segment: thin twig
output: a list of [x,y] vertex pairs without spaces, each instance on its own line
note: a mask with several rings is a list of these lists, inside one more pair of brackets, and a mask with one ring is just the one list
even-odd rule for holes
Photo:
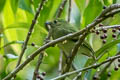
[[[55,78],[49,80],[58,80],[71,75],[76,73],[86,71],[90,69],[99,67],[100,66],[109,62],[113,60],[115,60],[119,58],[120,58],[120,55],[119,55],[111,57],[110,58],[98,64],[89,66],[81,69],[79,69],[75,71],[69,72]],[[120,52],[118,53],[120,54]]]
[[76,80],[80,79],[82,72],[78,72],[80,73],[72,80]]
[[106,16],[104,15],[110,12],[115,9],[115,10],[119,8],[120,6],[119,4],[114,4],[110,6],[108,7],[110,8],[107,8],[102,12],[98,18]]
[[[93,23],[89,24],[86,28],[86,31],[84,32],[89,32],[89,30],[97,25],[97,23],[98,23],[105,19],[106,18],[112,16],[110,15],[114,15],[110,13],[113,13],[111,12],[107,15],[102,13],[105,12],[104,10],[101,14],[103,14],[103,17],[99,17],[94,20]],[[83,41],[84,41],[85,36],[86,38],[86,35],[83,35],[83,38],[84,36],[83,40],[80,41],[80,44],[79,41],[77,45],[74,46],[77,46],[73,48],[72,55],[71,59],[69,61],[67,66],[65,66],[65,71],[64,69],[63,74],[68,71],[69,71],[70,66],[73,60],[75,55],[76,55],[78,48],[81,44],[82,42]],[[105,9],[108,10],[109,12],[109,9]],[[107,11],[106,13],[108,13]],[[117,4],[117,6],[118,6],[118,5]],[[111,8],[111,7],[110,6],[110,8]],[[113,7],[113,9],[114,9],[114,8]],[[111,10],[110,9],[110,11],[111,11]],[[102,15],[100,15],[100,16],[101,16]],[[104,16],[105,16],[105,17],[104,18]]]
[[85,37],[86,34],[83,35],[85,36],[80,37],[77,43],[76,44],[73,48],[72,52],[70,56],[70,60],[67,61],[69,61],[67,65],[65,67],[62,73],[63,74],[69,71],[70,68],[73,60],[75,56],[77,53],[79,47],[82,43],[82,42],[86,36]]
[[[13,44],[24,44],[24,41],[12,41],[6,44],[1,47],[0,48],[0,49],[4,48]],[[30,46],[33,46],[33,47],[38,48],[39,48],[37,44],[36,46],[34,43],[34,46],[31,44],[33,43],[29,44],[26,45]]]
[[67,3],[67,0],[63,0],[60,6],[56,15],[56,18],[59,18],[61,15],[66,3]]
[[71,0],[69,0],[69,4],[68,13],[68,22],[70,22],[71,12]]
[[[107,67],[108,69],[114,60],[111,60],[100,72],[98,75],[99,76],[101,76],[107,69]],[[119,51],[116,55],[116,56],[119,55],[120,55],[120,53]]]
[[116,28],[116,29],[120,27],[120,25],[113,25],[109,26],[102,26],[94,30],[98,30],[109,29]]
[[23,47],[18,60],[16,67],[20,64],[21,61],[25,51],[27,47],[28,42],[32,33],[34,26],[36,23],[38,17],[43,5],[44,5],[44,4],[46,0],[42,0],[40,5],[37,11],[33,20],[32,19],[32,23],[30,27],[25,41],[22,47]]
[[[103,17],[99,17],[95,19],[93,23],[88,25],[86,28],[86,29],[85,33],[86,31],[85,35],[82,35],[81,40],[80,38],[74,47],[72,51],[72,57],[71,55],[70,60],[67,61],[69,61],[67,65],[65,67],[62,73],[63,74],[69,71],[69,70],[71,66],[71,64],[77,52],[80,45],[81,45],[85,38],[91,28],[95,27],[97,22],[101,21],[103,19],[106,17],[110,17],[112,15],[113,16],[113,14],[111,14],[111,13],[115,12],[111,10],[109,10],[113,12],[108,13],[110,12],[105,12],[109,15],[103,14],[104,16]],[[96,61],[96,59],[93,54],[93,57]],[[108,10],[107,8],[106,10]],[[94,23],[95,21],[96,23]],[[110,8],[111,8],[111,7],[110,6]],[[114,9],[114,8],[113,7],[113,9]],[[103,10],[103,12],[104,12],[104,11]],[[100,14],[100,16],[101,16],[101,15]],[[86,35],[86,33],[87,33],[87,34]],[[64,80],[64,79],[63,78],[63,80]]]
[[1,47],[0,48],[1,49],[6,47],[12,44],[23,44],[25,42],[23,41],[12,41],[8,43]]
[[63,59],[62,61],[63,57],[63,52],[64,51],[60,50],[60,54],[59,61],[59,66],[58,71],[60,76],[62,72],[62,63]]
[[[101,22],[108,18],[108,17],[112,17],[110,16],[113,15],[119,12],[120,11],[118,11],[111,13],[111,14],[106,16],[107,17],[103,17],[99,19],[94,20],[94,21],[86,27],[88,27],[86,30],[86,28],[77,32],[69,34],[54,40],[42,46],[34,52],[32,53],[34,54],[32,54],[21,64],[9,74],[2,80],[7,80],[14,76],[15,76],[15,74],[21,70],[31,61],[42,51],[43,51],[47,48],[58,43],[70,38],[81,35],[83,33],[87,30],[88,32],[88,28],[90,30],[91,29],[96,25]],[[117,4],[116,6],[119,6],[119,7],[118,7],[115,9],[119,8],[120,8],[120,7],[120,5]],[[114,7],[115,7],[115,5],[113,6],[111,5],[111,6],[107,8]],[[103,13],[106,9],[102,12]]]
[[36,67],[34,71],[33,79],[31,80],[36,80],[36,75],[40,72],[38,72],[40,65],[42,62],[43,57],[44,53],[45,52],[41,52],[41,54],[39,56]]
[[[44,52],[43,50],[41,54],[39,54],[39,56],[36,67],[34,71],[33,78],[32,80],[36,80],[36,75],[37,77],[39,70],[38,72],[41,62],[42,64],[43,54],[44,56]],[[51,29],[47,26],[45,27],[47,28],[49,32],[46,38],[45,39],[44,44],[48,43],[50,40],[51,35],[49,30]]]

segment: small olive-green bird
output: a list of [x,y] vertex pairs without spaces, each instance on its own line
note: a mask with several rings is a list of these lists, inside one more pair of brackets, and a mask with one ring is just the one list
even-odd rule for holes
[[[49,26],[50,28],[49,34],[51,35],[53,39],[56,39],[66,35],[72,33],[79,31],[77,27],[72,26],[71,24],[64,20],[60,19],[56,19],[56,20],[50,22],[46,22],[45,25]],[[78,37],[75,37],[68,39],[60,43],[58,43],[58,47],[62,50],[67,54],[68,57],[69,55],[70,54],[72,50],[75,45],[75,44],[78,40]],[[81,54],[85,55],[89,57],[93,57],[94,53],[94,52],[90,45],[85,41],[83,41],[83,43],[80,47],[77,53],[77,54]]]

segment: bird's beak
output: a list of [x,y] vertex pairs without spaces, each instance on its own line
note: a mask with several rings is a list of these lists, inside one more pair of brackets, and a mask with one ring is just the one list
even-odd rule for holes
[[46,22],[45,25],[51,25],[51,22]]
[[46,29],[49,31],[51,27],[52,22],[46,22],[45,25]]

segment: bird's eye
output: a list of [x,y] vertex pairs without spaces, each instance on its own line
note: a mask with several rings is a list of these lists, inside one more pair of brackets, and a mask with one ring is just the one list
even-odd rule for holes
[[54,20],[54,23],[57,24],[57,20]]

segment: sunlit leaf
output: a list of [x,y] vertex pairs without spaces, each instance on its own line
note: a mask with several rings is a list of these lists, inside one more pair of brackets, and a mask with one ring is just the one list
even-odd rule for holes
[[81,14],[82,14],[84,10],[87,5],[87,1],[85,0],[75,0],[76,3],[79,9]]
[[3,10],[6,0],[0,0],[0,12]]
[[5,56],[9,59],[17,59],[19,57],[12,54],[6,54]]
[[0,53],[0,75],[3,70],[4,68],[4,59],[2,55]]
[[[81,20],[82,27],[84,27],[88,24],[89,24],[99,15],[102,10],[103,7],[101,2],[98,0],[90,0],[87,7],[86,7],[82,17],[82,22]],[[91,10],[92,10],[92,11],[91,12]]]
[[113,2],[114,1],[116,0],[103,0],[104,1],[104,5],[107,5],[108,6],[112,4]]
[[[4,43],[3,34],[0,34],[1,35],[0,40],[0,48],[4,45]],[[0,55],[4,55],[4,49],[0,49],[0,50]]]
[[11,6],[12,9],[15,14],[18,8],[18,1],[20,0],[10,0]]
[[110,49],[117,44],[120,43],[120,40],[113,40],[115,41],[111,41],[111,42],[106,44],[98,50],[95,52],[96,56],[98,56],[102,53],[109,50]]
[[8,25],[4,30],[13,29],[28,29],[30,25],[31,24],[25,23],[21,23],[23,22],[19,23],[16,23]]
[[[6,4],[4,8],[4,10],[3,14],[4,12],[3,16],[4,20],[3,23],[3,27],[6,28],[7,28],[7,26],[14,23],[15,22],[15,18],[11,7],[10,2],[11,1],[7,0],[6,3]],[[18,40],[17,39],[17,35],[15,30],[9,30],[11,31],[6,31],[4,32],[6,37],[7,37],[8,41]],[[20,46],[19,45],[16,45],[12,46],[14,51],[17,53],[21,52],[20,51]],[[9,14],[8,15],[8,13],[9,13]]]
[[21,8],[31,13],[33,13],[33,11],[31,5],[31,1],[29,0],[19,0],[19,8]]

